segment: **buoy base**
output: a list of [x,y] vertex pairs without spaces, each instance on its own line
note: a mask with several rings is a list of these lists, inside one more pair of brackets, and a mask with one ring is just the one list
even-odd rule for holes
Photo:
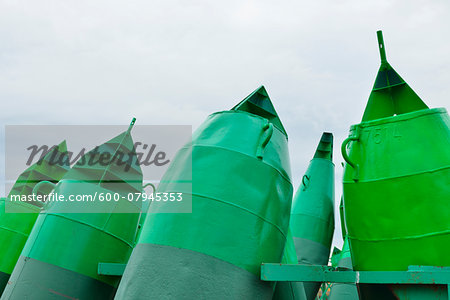
[[[297,254],[298,262],[299,264],[318,265],[327,265],[329,253],[329,249],[322,244],[315,241],[302,238],[294,237],[294,242]],[[303,282],[304,288],[307,299],[311,300],[315,299],[320,288],[321,283],[317,282]]]
[[9,280],[9,282],[1,298],[2,300],[11,299],[15,299],[19,300],[24,299],[98,299],[113,299],[116,289],[109,285],[100,281],[85,275],[28,257],[20,256],[17,264]]
[[168,246],[147,243],[137,245],[134,249],[123,276],[115,299],[248,299],[272,299],[273,287],[271,283],[262,281],[256,275],[227,262],[200,252]]

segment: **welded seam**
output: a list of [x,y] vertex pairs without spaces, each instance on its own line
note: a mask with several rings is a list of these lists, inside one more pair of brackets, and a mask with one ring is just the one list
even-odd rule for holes
[[25,233],[14,230],[3,226],[0,226],[0,229],[4,229],[4,230],[8,231],[21,235],[25,237],[28,237],[29,235],[30,234],[25,234]]
[[[203,144],[191,144],[188,146],[186,146],[182,148],[187,150],[191,149],[195,147],[208,148],[215,148],[224,150],[229,152],[236,153],[240,154],[263,163],[267,166],[273,169],[278,173],[287,181],[292,185],[291,179],[289,178],[290,174],[284,174],[277,168],[271,164],[267,163],[268,162],[264,160],[264,158],[261,160],[255,157],[248,154],[220,146]],[[282,167],[281,164],[280,167]]]
[[322,223],[330,224],[334,224],[334,222],[330,222],[332,221],[321,217],[319,217],[317,216],[304,213],[291,213],[291,217],[295,215],[296,216],[305,216],[313,218],[319,220],[324,222]]
[[380,241],[390,241],[399,240],[416,239],[425,237],[429,237],[441,235],[450,234],[450,229],[442,231],[429,233],[418,235],[401,237],[385,238],[369,239],[359,238],[349,235],[347,235],[349,239],[360,241],[371,241],[375,242]]
[[267,223],[271,224],[273,226],[278,229],[278,230],[282,235],[285,239],[287,237],[280,227],[268,219],[246,208],[239,205],[233,203],[208,196],[206,196],[198,194],[183,192],[184,194],[188,194],[194,196],[195,196],[209,200],[212,200],[238,208],[243,210],[263,220]]
[[[401,175],[389,177],[380,178],[374,179],[360,180],[357,182],[361,183],[370,182],[374,182],[388,180],[413,176],[429,173],[432,173],[448,169],[450,169],[450,165],[446,166],[434,169],[424,171],[420,171],[415,173]],[[354,183],[353,179],[348,181],[343,181],[344,184],[347,184]]]
[[423,118],[424,117],[428,117],[435,114],[440,115],[440,114],[445,115],[448,111],[444,108],[433,108],[429,109],[425,109],[420,111],[416,111],[405,113],[399,115],[394,118],[390,117],[379,119],[367,121],[356,124],[350,126],[350,130],[358,128],[364,129],[381,125],[390,124],[397,124],[400,122],[409,121],[413,119]]
[[85,223],[84,222],[61,215],[52,213],[47,213],[47,215],[53,216],[61,218],[75,222],[91,228],[93,228],[99,231],[107,234],[117,239],[132,248],[134,247],[132,243],[130,243],[124,239],[109,232],[102,229],[102,228]]

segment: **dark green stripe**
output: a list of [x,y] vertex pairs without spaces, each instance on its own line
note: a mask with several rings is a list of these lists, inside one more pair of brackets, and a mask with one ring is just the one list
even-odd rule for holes
[[279,281],[281,282],[277,282],[275,291],[272,300],[307,300],[306,296],[303,282],[287,282]]
[[154,244],[138,244],[134,250],[117,291],[116,299],[227,299],[272,299],[273,289],[271,283],[262,281],[252,273],[227,262],[205,254],[190,250]]
[[[301,238],[293,237],[296,250],[299,265],[300,264],[328,265],[329,249],[322,244],[311,240]],[[310,282],[305,282],[303,283],[307,299],[315,299],[321,284],[322,283]]]
[[[334,222],[331,216],[327,221],[322,218],[315,216],[308,215],[304,214],[296,214],[292,213],[290,221],[290,226],[292,229],[292,233],[294,237],[302,238],[314,241],[323,245],[323,247],[327,247],[330,248],[332,242],[332,238],[334,230]],[[330,203],[330,207],[332,207],[332,203]],[[305,230],[306,227],[309,230]]]
[[[358,291],[356,286],[357,285],[353,284],[333,283],[331,287],[330,295],[328,299],[331,300],[359,300]],[[381,298],[379,299],[383,299],[385,298]]]
[[7,284],[9,277],[10,279],[10,274],[5,273],[0,271],[0,295],[1,295]]
[[329,256],[330,249],[326,247],[322,244],[311,240],[295,237],[293,237],[296,250],[297,257],[299,262],[297,263],[304,264],[327,265]]
[[410,284],[397,284],[393,285],[377,284],[359,284],[358,288],[361,298],[367,300],[376,300],[380,299],[387,300],[408,299],[409,300],[448,299],[447,285],[432,285]]
[[113,299],[115,292],[115,288],[109,285],[95,279],[54,265],[30,258],[21,256],[11,276],[10,281],[2,296],[1,300],[12,299],[16,300],[28,299],[32,300],[49,299],[93,299]]

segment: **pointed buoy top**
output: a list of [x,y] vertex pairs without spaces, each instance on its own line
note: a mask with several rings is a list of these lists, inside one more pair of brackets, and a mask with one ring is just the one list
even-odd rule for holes
[[142,188],[142,172],[134,146],[134,142],[131,135],[131,131],[137,119],[133,118],[127,130],[98,146],[86,153],[81,157],[64,177],[65,180],[91,183],[113,191],[124,191],[133,190],[140,191]]
[[57,145],[59,151],[62,152],[67,152],[67,145],[66,140],[63,140],[59,145],[58,143],[58,147]]
[[377,33],[378,46],[380,55],[381,63],[373,89],[374,90],[379,90],[394,87],[398,85],[406,84],[406,83],[395,70],[391,67],[387,61],[386,54],[385,46],[382,32],[380,29]]
[[382,32],[380,29],[377,33],[378,46],[381,60],[381,64],[362,119],[363,122],[397,115],[428,108],[428,107],[393,68],[387,61],[384,41]]
[[66,140],[63,140],[63,141],[49,149],[49,151],[44,157],[39,160],[39,164],[40,164],[45,160],[46,162],[50,162],[50,165],[56,165],[55,161],[56,162],[59,161],[60,157],[65,155],[67,151],[67,147]]
[[[8,198],[12,195],[28,195],[32,194],[34,186],[41,181],[50,181],[55,183],[59,181],[66,173],[70,169],[70,165],[63,159],[67,152],[67,148],[66,141],[64,140],[60,143],[50,148],[46,154],[36,162],[29,167],[23,172],[20,175],[8,194]],[[39,202],[32,201],[31,204],[40,206]]]
[[333,134],[329,132],[324,132],[319,143],[315,153],[314,158],[320,158],[327,159],[331,161],[332,161],[333,147]]
[[267,119],[287,137],[287,134],[267,92],[263,85],[261,86],[254,91],[235,106],[230,110],[239,110],[248,112],[262,117]]

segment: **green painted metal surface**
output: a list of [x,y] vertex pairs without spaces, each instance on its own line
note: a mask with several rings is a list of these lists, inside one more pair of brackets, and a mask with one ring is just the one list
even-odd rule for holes
[[[152,244],[138,244],[133,251],[133,255],[128,263],[115,299],[271,299],[266,295],[273,295],[273,283],[262,281],[254,274],[225,261],[196,251],[168,246]],[[138,271],[130,274],[129,270]],[[128,289],[122,288],[125,283]],[[151,263],[148,261],[151,256]]]
[[450,267],[412,266],[405,271],[354,271],[346,269],[343,270],[329,266],[313,265],[304,265],[278,264],[270,263],[261,265],[261,279],[265,281],[291,281],[314,282],[330,282],[349,283],[394,284],[409,284],[446,285],[450,283]]
[[[35,186],[42,181],[48,181],[56,183],[66,174],[69,169],[68,165],[65,161],[64,157],[67,151],[66,141],[62,141],[61,143],[52,149],[42,158],[28,168],[21,174],[12,188],[8,196],[17,195],[25,196],[26,195],[31,195]],[[41,206],[41,203],[37,202],[29,202],[34,205]]]
[[[141,209],[139,203],[127,201],[127,193],[142,192],[142,173],[134,151],[134,144],[130,134],[134,119],[128,130],[86,154],[72,168],[55,187],[54,192],[63,195],[68,199],[72,195],[97,195],[101,193],[118,193],[122,197],[117,201],[99,201],[97,197],[93,202],[53,202],[46,204],[39,216],[21,255],[24,263],[20,269],[15,267],[10,282],[1,299],[19,299],[25,294],[34,299],[54,297],[52,290],[67,297],[89,299],[96,295],[95,286],[102,286],[102,295],[112,298],[119,281],[120,277],[98,275],[98,262],[126,264],[135,243]],[[133,155],[131,161],[129,155],[109,162],[106,166],[99,163],[99,156],[108,153],[113,157],[120,152]],[[60,273],[77,282],[77,289],[70,289],[71,281],[45,280],[40,281],[40,277],[51,278],[58,277]],[[28,287],[31,283],[39,288],[29,292]],[[93,164],[83,163],[90,157],[94,157]],[[30,282],[30,278],[35,278],[35,282]],[[36,269],[34,265],[41,265]]]
[[97,273],[100,275],[118,276],[122,276],[126,266],[126,264],[112,263],[99,263]]
[[10,277],[10,274],[2,272],[0,272],[0,291],[2,292],[6,285]]
[[359,284],[359,288],[361,299],[368,300],[379,300],[377,299],[389,300],[449,300],[449,285],[441,284],[428,285],[424,284],[396,284],[392,285],[386,284]]
[[[334,285],[342,286],[351,284],[353,285],[357,284],[359,288],[361,299],[367,300],[384,299],[392,300],[405,299],[439,299],[448,300],[450,281],[450,267],[444,267],[416,266],[410,266],[407,271],[352,271],[346,268],[338,268],[315,265],[294,265],[272,264],[263,264],[261,267],[261,280],[283,282],[299,281],[306,282],[310,281],[317,282],[330,282]],[[354,292],[347,294],[339,294],[339,299],[355,299]],[[332,294],[329,299],[337,299]]]
[[334,165],[332,162],[332,140],[333,138],[331,133],[324,133],[321,139],[315,154],[305,174],[302,179],[302,182],[294,198],[290,225],[294,239],[301,239],[313,241],[323,246],[326,250],[326,255],[319,257],[315,257],[312,249],[300,249],[298,246],[297,255],[300,263],[323,264],[327,263],[334,230]]
[[[359,299],[358,292],[357,288],[355,284],[343,283],[333,283],[331,287],[330,296],[327,298],[330,300],[348,300]],[[338,261],[336,267],[342,270],[345,269],[352,270],[352,265],[350,249],[348,240],[345,236],[345,238],[342,251],[338,255]]]
[[[108,284],[74,271],[28,257],[21,256],[18,261],[13,273],[10,278],[9,282],[14,285],[14,289],[7,288],[3,294],[1,299],[25,299],[29,300],[54,299],[66,300],[67,299],[93,300],[104,299],[113,299],[115,290]],[[89,292],[86,291],[88,286]]]
[[[355,270],[370,270],[374,271],[405,270],[411,265],[450,266],[449,246],[450,242],[450,209],[449,205],[450,193],[450,118],[444,108],[426,109],[416,110],[422,106],[413,106],[412,102],[417,103],[418,99],[401,93],[397,94],[396,89],[407,85],[402,84],[385,89],[382,93],[390,93],[393,100],[401,106],[410,108],[391,112],[378,119],[364,118],[364,122],[351,127],[349,137],[342,145],[342,153],[346,162],[343,183],[345,219]],[[369,110],[384,106],[383,101],[377,102],[371,94]]]
[[[185,292],[201,284],[202,289],[196,289],[197,297],[206,299],[215,298],[227,299],[255,297],[255,293],[262,299],[271,299],[273,288],[263,290],[264,283],[259,280],[260,264],[265,261],[277,262],[281,261],[288,228],[292,194],[287,140],[287,136],[264,87],[260,87],[231,110],[211,114],[193,135],[192,141],[180,149],[157,188],[158,192],[181,192],[192,195],[192,213],[157,213],[165,210],[166,203],[152,203],[136,248],[125,271],[116,298],[121,299],[135,299],[139,297],[184,297]],[[215,278],[209,278],[207,287],[201,283],[210,272],[199,270],[193,261],[169,255],[176,252],[181,256],[204,256],[204,263],[215,267]],[[163,268],[166,275],[173,278],[162,287],[158,280],[147,280],[155,277],[152,270]],[[160,246],[177,249],[157,258],[149,254]],[[192,171],[192,191],[180,183],[180,179],[189,178]],[[239,280],[244,273],[257,281],[256,285],[248,284],[249,280]],[[175,259],[183,263],[182,272],[179,265],[172,263]]]
[[341,257],[341,255],[342,251],[336,247],[334,247],[330,260],[331,264],[333,267],[337,267],[338,264]]
[[[305,174],[302,179],[302,182],[294,198],[292,211],[290,225],[294,239],[299,264],[327,265],[329,257],[331,244],[334,230],[334,165],[332,161],[333,142],[333,138],[332,134],[327,132],[322,135],[316,151]],[[308,299],[314,299],[320,287],[320,283],[305,283],[305,291]]]
[[[276,285],[273,297],[272,299],[277,300],[300,300],[307,299],[303,282],[278,282]],[[292,235],[291,230],[289,230],[287,237],[284,251],[281,263],[286,264],[297,264],[298,262],[294,241]]]
[[384,42],[382,32],[378,30],[377,34],[378,38],[378,43],[381,59],[381,64],[371,93],[362,119],[363,122],[369,121],[392,116],[429,108],[427,106],[409,86],[391,66],[387,61]]
[[60,164],[59,157],[67,151],[65,140],[49,152],[40,160],[32,165],[21,174],[12,188],[7,198],[0,198],[0,272],[6,274],[0,282],[0,295],[6,285],[7,275],[11,274],[28,237],[37,218],[42,205],[41,203],[32,202],[12,201],[13,195],[22,196],[26,196],[31,195],[34,187],[41,181],[46,180],[53,182],[58,182],[68,170],[69,166]]
[[290,229],[289,229],[287,234],[285,246],[281,263],[288,264],[297,264],[298,260],[294,241],[292,234],[292,230]]
[[[142,234],[142,230],[146,217],[147,217],[147,213],[151,203],[150,201],[144,201],[140,204],[142,205],[141,210],[142,212],[139,219],[138,227],[138,231],[136,237],[136,244],[139,239],[141,232]],[[151,183],[148,183],[143,186],[143,192],[148,194],[149,196],[151,193],[155,193],[156,189],[155,185]],[[146,190],[147,187],[151,187],[151,190]]]
[[[333,267],[341,269],[345,269],[352,270],[353,268],[349,243],[345,227],[345,220],[343,202],[342,198],[339,207],[342,235],[344,238],[344,243],[341,251],[334,252],[331,259]],[[346,300],[359,299],[358,292],[357,288],[355,284],[337,283],[331,284],[330,296],[326,299],[335,300]]]

